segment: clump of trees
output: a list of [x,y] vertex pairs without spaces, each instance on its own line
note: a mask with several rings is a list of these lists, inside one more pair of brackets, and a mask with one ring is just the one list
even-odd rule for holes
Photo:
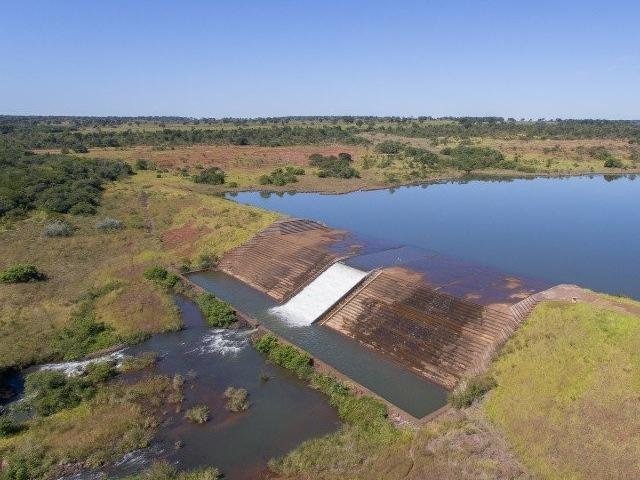
[[238,412],[247,410],[249,407],[248,397],[248,393],[246,389],[242,388],[229,387],[224,391],[224,396],[227,400],[227,409],[233,412]]
[[352,158],[350,154],[346,153],[340,153],[337,157],[333,155],[327,156],[317,153],[309,156],[309,165],[318,168],[318,176],[322,178],[330,177],[337,178],[358,178],[359,174],[357,170],[351,166]]
[[9,267],[4,270],[0,271],[0,283],[25,283],[35,281],[42,281],[47,279],[46,275],[38,270],[37,266],[30,264],[16,264]]
[[210,167],[203,169],[193,176],[193,182],[214,185],[220,185],[225,183],[225,172],[221,169],[217,167]]
[[51,212],[87,215],[94,214],[100,201],[104,183],[132,174],[132,168],[124,162],[89,159],[80,159],[66,155],[32,154],[15,147],[0,143],[0,218],[4,215],[22,216],[30,210],[38,208]]
[[226,303],[218,299],[212,293],[204,293],[197,295],[196,302],[205,319],[208,326],[216,328],[227,328],[233,324],[237,319],[235,311]]
[[510,169],[515,167],[514,162],[507,161],[502,153],[490,147],[484,147],[468,145],[460,145],[452,148],[448,147],[444,148],[441,152],[445,156],[449,157],[451,165],[468,173],[474,170],[492,168],[501,168]]
[[306,174],[304,168],[293,166],[287,166],[283,168],[277,168],[267,175],[262,175],[259,179],[259,185],[268,185],[283,186],[290,183],[295,183],[298,181],[297,176]]

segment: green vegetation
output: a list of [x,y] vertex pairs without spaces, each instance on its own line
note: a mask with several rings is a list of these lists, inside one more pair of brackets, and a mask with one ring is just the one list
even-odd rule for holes
[[248,397],[248,393],[246,389],[233,387],[230,386],[225,390],[224,395],[227,401],[226,406],[229,411],[234,412],[239,412],[247,410],[249,407]]
[[0,271],[0,283],[25,283],[33,281],[42,281],[47,279],[46,275],[39,271],[35,265],[27,264],[16,264],[9,267],[4,270]]
[[81,161],[65,155],[40,155],[28,154],[18,148],[8,146],[0,142],[0,215],[22,216],[30,210],[37,208],[53,212],[79,214],[94,214],[100,202],[101,194],[105,182],[116,180],[132,173],[130,166],[122,162],[95,160],[85,160]]
[[217,480],[221,478],[221,474],[217,468],[210,467],[184,472],[178,472],[175,467],[166,462],[159,462],[154,464],[151,468],[139,474],[128,477],[123,480]]
[[90,296],[81,302],[80,306],[73,312],[67,325],[60,330],[52,340],[52,349],[56,357],[66,360],[77,360],[85,356],[89,353],[107,348],[119,342],[120,338],[112,326],[96,320],[95,308],[95,301],[101,296],[116,288],[117,284],[107,285],[107,289]]
[[498,386],[488,394],[484,408],[489,418],[503,430],[516,453],[535,475],[548,479],[637,478],[640,472],[640,365],[638,354],[640,350],[640,318],[622,311],[640,311],[640,304],[626,300],[607,300],[618,312],[587,304],[541,303],[505,346],[491,370]]
[[151,367],[155,365],[158,360],[158,355],[154,352],[150,351],[148,352],[144,352],[137,356],[125,358],[120,364],[118,370],[125,373],[143,370]]
[[386,140],[388,141],[383,141],[377,144],[375,148],[376,152],[384,154],[397,154],[401,152],[404,148],[404,144],[398,141],[392,141]]
[[143,274],[144,278],[164,288],[169,289],[173,288],[181,280],[177,275],[170,272],[164,267],[154,266],[146,270],[145,270]]
[[322,178],[330,177],[341,178],[351,178],[358,177],[359,175],[358,171],[350,165],[351,161],[351,157],[347,154],[341,154],[337,157],[332,155],[330,156],[324,156],[320,154],[312,154],[309,158],[309,165],[318,168],[318,176]]
[[449,403],[456,408],[465,408],[469,407],[475,402],[496,386],[496,380],[490,375],[483,375],[464,380],[449,396]]
[[295,183],[298,181],[297,176],[306,174],[303,168],[292,166],[285,166],[287,167],[274,169],[269,175],[262,175],[259,179],[259,185],[266,185],[283,186],[290,183]]
[[[169,377],[155,376],[134,384],[125,385],[118,383],[95,383],[90,399],[81,401],[73,406],[59,391],[59,387],[49,389],[47,381],[38,381],[40,388],[43,383],[48,393],[57,397],[60,403],[51,405],[62,408],[47,417],[37,417],[28,421],[24,430],[7,438],[0,438],[0,456],[3,460],[3,467],[0,474],[2,480],[20,480],[50,478],[59,478],[69,464],[78,464],[88,468],[97,467],[130,451],[148,446],[154,432],[162,418],[162,412],[171,406],[175,407],[181,396]],[[69,380],[76,383],[81,380]]]
[[184,415],[184,418],[193,423],[200,424],[204,424],[209,420],[210,416],[210,409],[205,405],[197,405],[188,409],[187,409]]
[[26,428],[24,424],[22,424],[11,418],[5,415],[0,415],[0,438],[9,437],[21,432]]
[[441,153],[449,157],[452,165],[461,170],[468,172],[481,169],[495,168],[514,169],[516,165],[512,162],[506,161],[501,152],[489,147],[482,147],[466,145],[460,145],[453,148],[444,148]]
[[309,355],[288,344],[283,344],[278,341],[276,337],[270,334],[265,334],[256,339],[253,344],[256,349],[267,357],[271,362],[294,372],[300,379],[308,379],[312,372],[311,359]]
[[68,377],[63,372],[43,370],[28,374],[25,380],[25,398],[38,415],[49,416],[63,409],[74,407],[83,401],[91,398],[96,394],[97,385],[116,375],[116,370],[109,363],[95,363],[89,365],[84,374],[76,377]]
[[216,328],[227,328],[237,320],[235,311],[226,303],[218,299],[212,293],[202,293],[196,296],[196,302],[206,321],[208,326]]
[[225,175],[224,171],[217,167],[210,167],[200,170],[193,178],[193,182],[214,185],[221,185],[225,183]]

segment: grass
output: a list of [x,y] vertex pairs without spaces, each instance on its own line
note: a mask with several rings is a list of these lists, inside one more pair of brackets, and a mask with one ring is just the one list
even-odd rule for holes
[[[131,177],[108,184],[96,216],[51,215],[36,210],[28,219],[0,224],[0,269],[20,263],[34,264],[47,275],[48,281],[1,285],[0,290],[0,369],[37,363],[57,358],[55,339],[63,328],[72,325],[73,314],[81,308],[87,295],[108,285],[118,285],[92,301],[90,315],[113,330],[118,338],[135,339],[143,335],[180,328],[180,318],[167,292],[144,279],[141,272],[156,264],[179,266],[184,259],[196,259],[207,255],[216,257],[244,241],[274,220],[276,215],[252,208],[241,206],[209,194],[209,187],[194,184],[188,179],[175,176],[156,178],[155,173],[143,171]],[[42,235],[42,229],[56,219],[74,226],[74,236],[61,238]],[[95,229],[95,220],[106,217],[121,219],[125,228],[106,233]]]
[[193,423],[200,424],[204,424],[209,420],[210,416],[210,409],[205,405],[197,405],[186,410],[184,414],[184,418]]
[[216,328],[226,328],[232,325],[237,319],[235,311],[226,303],[218,299],[212,293],[200,293],[195,298],[196,302],[208,326]]
[[639,478],[640,471],[640,317],[603,309],[587,304],[546,303],[537,307],[529,319],[508,342],[491,370],[498,386],[488,395],[484,408],[489,418],[502,429],[524,463],[541,478],[559,479],[616,478]]
[[222,477],[220,471],[216,468],[210,467],[197,469],[185,472],[178,472],[176,468],[166,462],[156,462],[153,466],[141,473],[131,476],[125,478],[125,480],[217,480]]
[[234,412],[239,412],[247,410],[249,407],[248,397],[248,393],[246,389],[233,387],[229,387],[224,391],[224,396],[227,401],[226,406],[229,411]]
[[26,430],[8,438],[0,438],[0,454],[4,462],[1,479],[56,478],[56,472],[66,464],[81,463],[88,467],[96,467],[134,449],[146,447],[160,421],[163,409],[178,398],[171,377],[155,376],[132,385],[111,384],[100,389],[93,399],[81,403],[76,407],[64,409],[46,417],[37,417],[28,421]]

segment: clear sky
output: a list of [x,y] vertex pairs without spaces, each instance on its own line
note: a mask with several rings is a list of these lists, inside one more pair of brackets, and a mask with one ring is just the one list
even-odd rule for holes
[[313,1],[113,0],[97,1],[75,0],[0,0],[0,114],[246,116],[317,115],[493,115],[532,118],[640,118],[640,4],[637,0],[475,1],[446,0],[434,1]]

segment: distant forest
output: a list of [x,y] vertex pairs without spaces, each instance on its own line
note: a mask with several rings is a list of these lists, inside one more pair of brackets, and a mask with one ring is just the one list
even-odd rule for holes
[[69,149],[80,153],[91,147],[124,147],[136,145],[170,146],[200,144],[219,144],[277,146],[338,143],[349,144],[365,144],[369,141],[360,135],[364,133],[386,133],[400,136],[432,139],[477,137],[539,139],[623,139],[640,144],[640,120],[530,120],[495,117],[420,117],[416,118],[353,116],[327,117],[286,117],[247,119],[229,118],[217,119],[207,118],[197,119],[182,117],[90,117],[0,116],[0,138],[28,149],[49,148]]

